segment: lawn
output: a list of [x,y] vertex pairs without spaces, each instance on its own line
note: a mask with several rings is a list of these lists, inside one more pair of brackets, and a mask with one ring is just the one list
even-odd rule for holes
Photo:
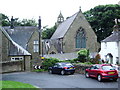
[[29,84],[15,81],[0,81],[0,88],[37,88]]

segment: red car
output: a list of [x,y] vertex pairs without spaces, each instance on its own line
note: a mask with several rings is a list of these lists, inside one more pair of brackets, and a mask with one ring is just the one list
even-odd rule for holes
[[114,67],[112,65],[108,64],[96,64],[94,65],[89,68],[85,70],[85,74],[86,78],[90,77],[94,77],[97,78],[98,81],[102,81],[104,79],[114,79],[112,80],[117,81],[118,77],[118,71],[114,69]]

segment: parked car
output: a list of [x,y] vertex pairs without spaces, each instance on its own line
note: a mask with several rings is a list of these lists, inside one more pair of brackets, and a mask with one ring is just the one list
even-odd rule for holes
[[89,68],[85,70],[85,74],[86,78],[93,77],[97,78],[98,81],[102,81],[104,79],[111,79],[115,81],[117,81],[118,77],[118,71],[114,69],[114,67],[112,65],[108,64],[96,64],[94,65]]
[[48,68],[48,72],[52,74],[53,73],[62,74],[60,75],[69,74],[74,74],[75,70],[75,68],[71,63],[65,62],[61,62],[63,63],[57,63],[53,66]]

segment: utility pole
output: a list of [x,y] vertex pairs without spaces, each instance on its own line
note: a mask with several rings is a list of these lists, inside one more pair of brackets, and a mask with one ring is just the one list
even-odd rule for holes
[[38,29],[39,33],[39,56],[42,52],[41,51],[41,44],[42,46],[41,41],[42,41],[41,38],[41,32],[42,34],[41,27],[41,16],[39,16],[38,23],[38,27],[39,31]]
[[41,22],[41,17],[39,15],[39,21],[38,19],[39,24],[38,22],[39,35],[39,55],[42,55],[40,56],[41,58],[42,61],[44,59],[43,54],[43,48],[42,35]]

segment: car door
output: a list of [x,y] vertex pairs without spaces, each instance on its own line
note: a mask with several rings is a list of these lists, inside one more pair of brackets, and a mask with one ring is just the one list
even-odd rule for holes
[[91,77],[95,77],[96,67],[96,65],[94,65],[90,68],[89,73],[89,74]]
[[57,64],[56,63],[53,67],[53,72],[56,73],[60,73],[62,69],[61,65]]
[[63,68],[61,64],[59,64],[58,63],[57,68],[58,73],[60,73],[61,72]]
[[100,70],[100,66],[98,65],[96,65],[94,69],[93,75],[95,76],[93,77],[97,77],[98,74]]
[[58,73],[58,64],[55,64],[52,69],[53,73]]

